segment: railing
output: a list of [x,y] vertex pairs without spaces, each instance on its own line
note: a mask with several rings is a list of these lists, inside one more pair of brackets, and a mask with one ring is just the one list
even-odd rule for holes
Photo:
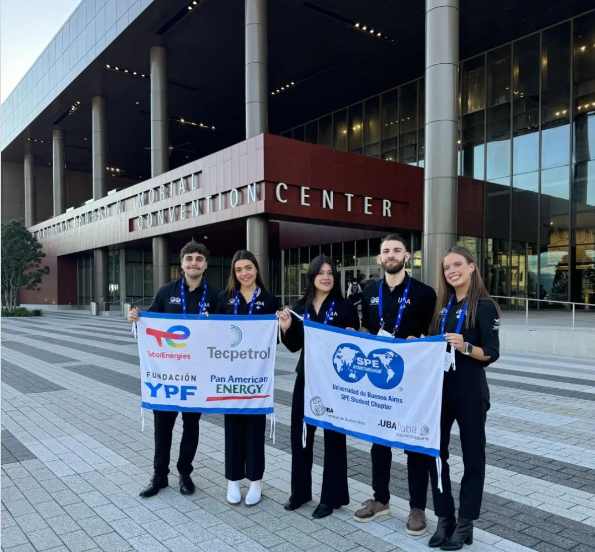
[[560,304],[566,306],[571,306],[572,314],[572,329],[575,330],[575,322],[576,306],[594,307],[593,304],[574,302],[550,300],[551,299],[540,299],[521,297],[517,297],[497,296],[493,295],[492,297],[496,299],[501,299],[519,301],[525,301],[525,316],[526,326],[529,327],[529,302],[531,301],[539,303],[556,304]]

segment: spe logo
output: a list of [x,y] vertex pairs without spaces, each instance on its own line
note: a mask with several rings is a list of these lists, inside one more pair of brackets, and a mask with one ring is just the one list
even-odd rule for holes
[[169,346],[173,348],[182,348],[187,345],[184,343],[175,343],[178,341],[186,340],[190,335],[190,331],[186,326],[176,325],[178,326],[173,326],[166,331],[150,328],[146,328],[146,334],[155,337],[158,345],[160,348],[162,345],[163,338]]

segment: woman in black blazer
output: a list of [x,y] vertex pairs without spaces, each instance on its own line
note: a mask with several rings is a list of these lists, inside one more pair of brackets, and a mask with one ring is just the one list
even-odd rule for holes
[[[266,418],[265,414],[228,414],[224,416],[225,424],[225,475],[228,480],[227,501],[232,504],[238,504],[241,500],[240,481],[246,477],[251,483],[244,502],[248,507],[257,504],[261,498],[263,477],[265,465],[265,438]],[[278,298],[267,291],[261,279],[259,265],[254,255],[249,251],[242,250],[236,252],[232,260],[227,289],[219,294],[216,313],[231,315],[265,315],[276,314],[279,308]]]
[[[302,443],[305,381],[304,370],[304,331],[302,322],[286,308],[278,314],[282,333],[282,340],[290,351],[295,352],[301,349],[301,354],[296,368],[297,374],[293,396],[291,416],[291,444],[292,450],[291,495],[285,505],[285,510],[294,510],[312,499],[312,485],[313,445],[316,426],[307,425],[306,448]],[[306,288],[304,297],[291,308],[294,312],[313,321],[346,329],[358,330],[360,323],[356,308],[351,301],[344,299],[341,292],[340,280],[335,264],[331,258],[321,254],[311,261],[306,278]],[[324,439],[325,451],[321,501],[313,513],[313,518],[322,518],[331,514],[333,510],[349,503],[347,467],[346,435],[331,430],[324,430]]]

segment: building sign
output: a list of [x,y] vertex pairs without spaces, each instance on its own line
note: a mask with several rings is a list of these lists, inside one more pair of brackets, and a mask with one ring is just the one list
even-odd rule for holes
[[[35,232],[38,239],[64,233],[74,229],[80,228],[122,213],[131,213],[129,231],[132,232],[165,225],[190,218],[234,208],[259,201],[259,183],[254,183],[212,195],[184,200],[187,194],[194,195],[200,190],[199,181],[200,171],[170,182],[140,192],[135,196],[119,199],[110,204],[75,215],[71,218],[45,227]],[[356,212],[354,197],[361,197],[362,201],[357,202],[359,214],[378,217],[392,218],[390,199],[382,199],[323,189],[315,191],[321,193],[318,207],[331,211],[335,209],[337,197],[342,197],[347,213]],[[179,196],[181,200],[179,204],[162,208],[143,214],[133,215],[134,211],[170,199]],[[299,186],[299,207],[314,207],[310,187]],[[289,201],[286,192],[290,189],[286,183],[281,182],[275,185],[275,202],[286,205]],[[377,201],[375,211],[372,207],[373,200]]]

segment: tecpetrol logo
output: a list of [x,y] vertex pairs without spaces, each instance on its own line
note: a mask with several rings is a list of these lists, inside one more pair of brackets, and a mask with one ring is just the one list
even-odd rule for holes
[[155,337],[156,340],[159,347],[162,347],[162,340],[165,340],[168,345],[173,348],[183,348],[187,345],[184,343],[175,343],[178,341],[182,341],[188,339],[190,335],[190,331],[187,327],[180,325],[170,327],[167,331],[150,328],[146,328],[146,334]]
[[241,329],[237,326],[232,324],[230,328],[231,332],[231,347],[235,347],[241,343],[242,339],[242,333]]

